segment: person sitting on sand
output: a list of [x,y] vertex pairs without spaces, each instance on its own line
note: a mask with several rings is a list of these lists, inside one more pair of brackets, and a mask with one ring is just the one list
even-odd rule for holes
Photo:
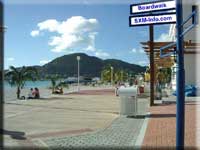
[[61,87],[57,87],[57,88],[54,93],[57,94],[63,94],[63,88]]
[[34,94],[34,98],[37,99],[41,98],[40,97],[39,89],[36,87],[33,93]]
[[33,99],[34,98],[33,89],[34,88],[31,88],[28,94],[28,99]]

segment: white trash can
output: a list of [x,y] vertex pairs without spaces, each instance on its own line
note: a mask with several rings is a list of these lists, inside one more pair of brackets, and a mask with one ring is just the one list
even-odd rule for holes
[[118,89],[118,93],[120,98],[120,115],[132,116],[136,116],[137,114],[137,106],[138,108],[137,100],[138,88],[137,86],[134,86],[130,87],[121,87]]

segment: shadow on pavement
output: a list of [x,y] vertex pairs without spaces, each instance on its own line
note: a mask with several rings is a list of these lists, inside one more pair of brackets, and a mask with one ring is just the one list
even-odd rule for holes
[[25,133],[25,132],[14,131],[10,131],[1,129],[0,132],[0,134],[4,135],[8,135],[12,137],[11,138],[19,140],[26,140]]
[[151,114],[147,117],[152,118],[167,118],[176,117],[176,114]]
[[145,119],[146,115],[137,115],[135,116],[127,116],[127,118],[131,118],[140,119]]

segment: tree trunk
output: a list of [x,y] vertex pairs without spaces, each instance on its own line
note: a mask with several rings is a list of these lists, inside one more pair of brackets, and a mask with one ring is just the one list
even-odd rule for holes
[[20,87],[17,87],[17,99],[20,99],[20,94],[21,90],[20,92]]
[[55,92],[55,87],[52,87],[52,94],[56,93]]

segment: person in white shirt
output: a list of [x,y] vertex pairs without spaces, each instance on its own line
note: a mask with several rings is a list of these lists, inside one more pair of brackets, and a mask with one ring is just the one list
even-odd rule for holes
[[33,88],[31,88],[28,94],[28,99],[33,99],[34,97],[33,92]]

